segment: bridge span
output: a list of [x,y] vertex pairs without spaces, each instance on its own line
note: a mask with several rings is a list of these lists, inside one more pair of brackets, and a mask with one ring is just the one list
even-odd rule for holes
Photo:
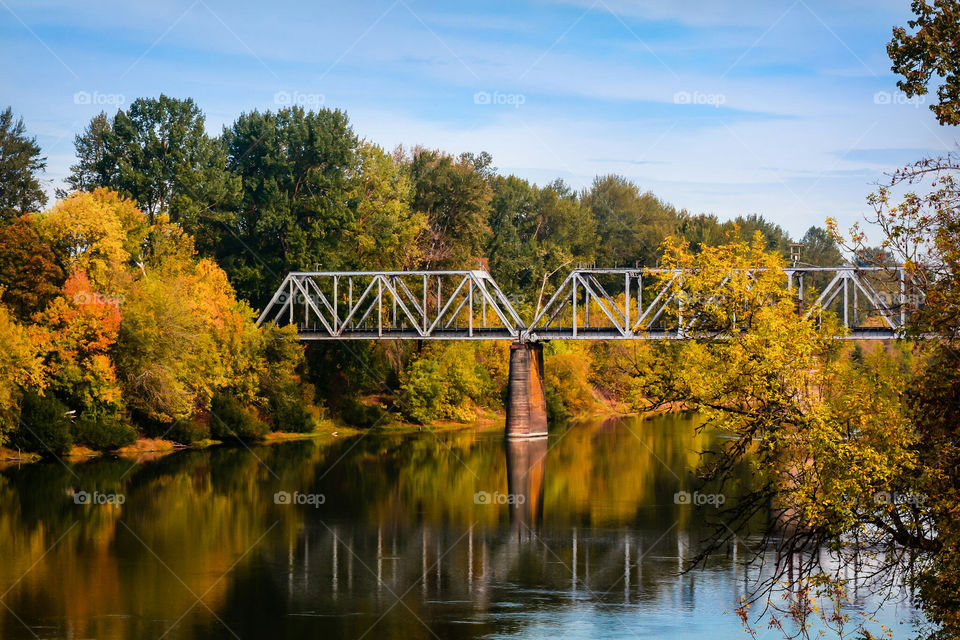
[[[490,274],[483,270],[376,271],[321,271],[288,273],[257,321],[296,326],[300,340],[511,340],[511,350],[507,418],[507,436],[541,436],[546,434],[542,342],[550,340],[656,340],[723,339],[723,334],[703,328],[683,284],[684,271],[654,268],[575,268],[547,298],[506,295]],[[806,316],[834,313],[844,329],[837,339],[890,340],[903,334],[909,307],[917,305],[903,267],[822,267],[795,265],[785,269],[784,293],[797,302],[797,312]],[[752,277],[750,271],[731,272],[709,299],[723,298],[723,286],[737,274]],[[515,306],[534,307],[532,322],[523,321]]]

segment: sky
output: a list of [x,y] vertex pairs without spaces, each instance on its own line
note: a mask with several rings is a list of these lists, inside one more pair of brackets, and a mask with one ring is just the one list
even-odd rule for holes
[[215,135],[244,111],[277,109],[291,104],[346,110],[357,135],[388,149],[419,144],[455,153],[489,151],[498,170],[544,184],[559,177],[577,189],[588,187],[595,176],[617,173],[679,208],[729,218],[758,212],[796,236],[832,215],[845,227],[869,213],[866,198],[884,174],[903,164],[955,148],[956,133],[937,124],[926,97],[908,99],[898,92],[885,49],[894,25],[904,25],[911,16],[907,0],[629,2],[620,0],[461,3],[432,0],[390,0],[369,2],[177,0],[158,2],[0,0],[0,108],[11,105],[49,157],[45,185],[52,195],[75,160],[72,140],[101,109],[111,114],[139,97],[166,95],[194,99],[206,114],[208,131]]

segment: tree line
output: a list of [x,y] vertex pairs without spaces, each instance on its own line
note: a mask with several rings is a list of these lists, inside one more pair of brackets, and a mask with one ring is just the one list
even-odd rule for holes
[[[76,161],[50,210],[41,183],[46,158],[9,107],[0,116],[0,141],[5,179],[0,187],[0,300],[17,326],[51,326],[49,307],[69,292],[115,298],[117,344],[103,350],[118,371],[118,408],[105,413],[129,417],[143,433],[166,433],[164,428],[143,429],[144,421],[209,420],[217,389],[237,395],[231,383],[199,382],[210,370],[180,357],[166,361],[155,352],[176,353],[172,336],[195,337],[192,331],[177,332],[173,308],[187,306],[168,280],[160,279],[149,293],[156,304],[168,295],[171,309],[137,326],[151,335],[130,339],[142,299],[140,289],[152,278],[151,265],[187,278],[183,271],[203,265],[223,275],[218,286],[245,318],[265,304],[287,272],[303,270],[443,269],[488,268],[523,313],[529,314],[545,275],[581,264],[656,266],[663,238],[679,235],[699,248],[761,231],[770,249],[785,254],[790,239],[782,228],[755,214],[728,221],[675,208],[620,175],[598,176],[589,188],[577,192],[559,179],[541,187],[516,176],[499,174],[487,152],[452,154],[420,147],[388,151],[357,136],[343,110],[291,108],[244,113],[217,135],[208,134],[204,113],[192,99],[139,98],[114,114],[98,113],[75,139]],[[286,365],[302,384],[312,384],[306,402],[331,416],[366,425],[389,419],[384,409],[417,421],[469,418],[477,407],[501,408],[505,381],[498,373],[506,354],[501,347],[462,345],[431,346],[313,345],[304,361]],[[580,410],[614,387],[598,394],[585,371],[576,393],[550,391],[556,415]],[[825,230],[813,226],[804,237],[807,261],[836,265],[842,258]],[[77,391],[65,384],[51,395],[81,416],[102,414],[79,402]],[[48,376],[59,356],[48,350],[39,356],[40,370]],[[18,385],[11,385],[8,414],[20,407]],[[268,403],[239,402],[254,413],[269,412]],[[156,405],[172,402],[166,394],[178,396],[179,410],[156,410]],[[191,384],[202,392],[180,393],[182,386]],[[594,356],[579,352],[568,356],[573,361]],[[183,438],[209,431],[190,428]]]

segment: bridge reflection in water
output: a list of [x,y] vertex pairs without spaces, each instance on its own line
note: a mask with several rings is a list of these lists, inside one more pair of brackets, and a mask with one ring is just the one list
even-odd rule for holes
[[[698,452],[714,442],[708,433],[696,433],[697,417],[677,415],[650,420],[585,424],[561,429],[547,439],[504,442],[498,435],[463,431],[438,434],[370,435],[324,443],[305,441],[245,449],[226,447],[177,453],[148,463],[103,459],[80,464],[39,464],[0,470],[0,582],[7,590],[0,613],[0,638],[18,640],[39,637],[154,638],[344,638],[631,637],[649,635],[673,638],[709,633],[712,638],[743,637],[735,616],[724,615],[756,574],[739,563],[756,543],[747,537],[718,554],[707,569],[680,575],[706,530],[710,507],[676,503],[674,493],[687,488]],[[122,505],[76,505],[71,496],[77,489],[124,494]],[[325,497],[321,504],[277,502],[278,491]],[[480,493],[524,496],[514,504],[477,501]],[[870,604],[871,594],[861,591],[857,604]],[[894,620],[906,611],[889,608]],[[750,483],[748,468],[739,482]]]
[[543,510],[544,488],[548,438],[543,437],[530,439],[512,439],[505,441],[507,466],[508,502],[510,509],[511,535],[519,541],[528,541],[538,533],[543,519]]

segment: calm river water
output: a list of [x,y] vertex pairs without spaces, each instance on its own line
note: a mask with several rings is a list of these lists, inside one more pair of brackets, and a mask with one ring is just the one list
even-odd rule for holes
[[[441,434],[369,435],[323,443],[305,441],[250,448],[228,447],[182,452],[140,464],[112,458],[67,466],[53,462],[0,470],[0,638],[638,638],[744,638],[744,633],[731,608],[753,579],[741,564],[749,538],[720,553],[708,568],[681,575],[679,570],[706,529],[710,505],[703,493],[686,503],[676,492],[695,489],[690,473],[709,437],[695,434],[695,416],[666,416],[651,420],[572,425],[541,441],[507,445],[499,434],[464,431]],[[903,638],[910,630],[895,623],[910,616],[909,608],[889,605],[878,615]],[[870,608],[868,595],[854,604]]]

